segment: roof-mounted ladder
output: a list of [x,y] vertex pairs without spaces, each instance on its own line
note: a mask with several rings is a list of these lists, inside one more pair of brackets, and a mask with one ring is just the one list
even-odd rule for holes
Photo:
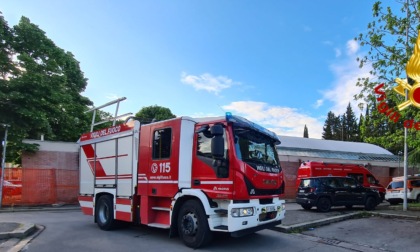
[[[111,121],[113,121],[113,126],[115,126],[116,120],[120,118],[132,115],[132,113],[128,113],[121,115],[117,116],[120,102],[126,100],[126,97],[122,97],[107,103],[103,105],[96,107],[94,107],[87,111],[85,111],[85,113],[92,112],[93,110],[93,114],[91,128],[91,133],[93,130],[94,126]],[[100,109],[108,106],[112,105],[117,103],[114,117],[109,118],[102,121],[96,122],[95,123],[96,111]]]

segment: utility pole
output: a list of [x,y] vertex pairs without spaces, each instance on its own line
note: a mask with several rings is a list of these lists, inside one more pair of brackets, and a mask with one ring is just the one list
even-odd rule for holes
[[[404,188],[403,207],[403,211],[407,211],[407,186],[408,160],[408,156],[407,135],[407,127],[404,127]],[[408,29],[410,22],[410,17],[409,2],[408,0],[406,1],[407,9],[407,17],[406,38],[406,53],[408,56],[408,50],[409,34]],[[405,101],[409,100],[408,99],[408,91],[409,90],[405,89]],[[408,81],[408,74],[407,76],[407,83]]]
[[3,189],[4,174],[5,168],[6,153],[7,139],[8,127],[10,127],[10,125],[2,123],[0,125],[2,125],[5,129],[5,134],[3,144],[3,149],[2,160],[1,169],[0,188],[0,208],[2,207]]

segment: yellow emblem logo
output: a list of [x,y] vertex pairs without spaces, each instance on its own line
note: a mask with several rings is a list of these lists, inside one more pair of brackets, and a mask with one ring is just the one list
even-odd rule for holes
[[398,78],[395,80],[398,85],[397,87],[394,87],[394,91],[403,96],[405,96],[406,89],[408,92],[408,98],[409,99],[398,105],[398,109],[401,111],[411,105],[415,106],[420,108],[420,48],[420,33],[419,33],[414,49],[414,53],[409,60],[406,66],[406,73],[408,77],[407,79],[402,79]]

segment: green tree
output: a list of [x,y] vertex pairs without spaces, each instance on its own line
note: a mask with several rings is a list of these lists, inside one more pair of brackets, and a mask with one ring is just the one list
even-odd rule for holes
[[333,136],[332,140],[336,140],[340,141],[343,140],[343,116],[334,116],[334,118],[332,124],[332,128]]
[[[11,56],[13,55],[13,49],[11,43],[13,39],[13,34],[7,23],[2,15],[0,10],[0,85],[3,86],[7,84],[6,80],[12,75],[16,73],[17,69],[15,65],[12,60]],[[2,96],[2,100],[6,97]]]
[[46,140],[75,141],[79,138],[81,133],[89,129],[90,117],[83,113],[92,103],[89,99],[79,94],[86,89],[87,81],[80,68],[79,63],[70,52],[65,51],[54,44],[37,25],[31,23],[28,18],[22,17],[19,23],[11,29],[1,16],[2,34],[6,34],[1,40],[0,56],[1,60],[0,111],[0,122],[10,124],[8,143],[8,153],[10,157],[9,161],[18,161],[20,152],[24,150],[36,150],[35,146],[23,144],[22,140],[26,138],[39,139],[40,135],[44,135]]
[[327,118],[324,124],[322,136],[323,139],[328,140],[332,140],[333,138],[333,129],[335,118],[336,118],[333,112],[330,111],[327,116]]
[[309,138],[308,129],[305,123],[303,137],[305,138]]
[[[401,150],[403,142],[403,134],[404,128],[401,122],[405,119],[411,118],[420,119],[420,110],[411,106],[399,112],[402,119],[397,122],[390,121],[388,117],[378,112],[375,101],[377,97],[374,92],[374,88],[380,83],[385,83],[384,88],[386,95],[388,106],[397,110],[396,106],[404,101],[404,97],[397,94],[391,89],[396,86],[395,79],[406,77],[405,69],[407,62],[413,53],[413,49],[420,29],[419,16],[420,5],[418,1],[408,0],[410,1],[396,1],[395,4],[400,4],[400,8],[392,8],[386,5],[390,3],[375,2],[373,6],[373,21],[369,22],[367,26],[367,32],[361,34],[355,38],[359,42],[361,46],[367,47],[370,51],[363,57],[358,59],[361,67],[369,67],[372,78],[361,78],[357,83],[358,86],[362,87],[362,91],[354,97],[364,103],[369,107],[370,118],[367,118],[361,136],[365,142],[367,142],[379,145],[395,153]],[[409,130],[409,136],[407,139],[408,145],[411,150],[418,147],[420,142],[419,134],[417,130]],[[375,132],[370,130],[375,128]]]
[[344,137],[343,141],[350,141],[357,142],[360,140],[359,137],[359,126],[354,113],[350,104],[350,102],[347,107],[346,112],[343,117],[344,117]]
[[174,118],[176,117],[171,111],[169,108],[162,107],[157,105],[153,105],[151,106],[143,107],[140,111],[135,114],[136,119],[137,117],[142,122],[146,122],[146,123],[154,121],[159,121]]

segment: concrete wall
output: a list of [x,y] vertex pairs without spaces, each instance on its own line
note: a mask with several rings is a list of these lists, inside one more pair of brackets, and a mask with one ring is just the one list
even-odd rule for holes
[[79,159],[78,144],[74,143],[60,142],[43,141],[35,140],[25,140],[24,143],[34,143],[39,144],[39,151],[32,153],[25,152],[22,156],[22,167],[25,168],[50,169],[79,170]]

